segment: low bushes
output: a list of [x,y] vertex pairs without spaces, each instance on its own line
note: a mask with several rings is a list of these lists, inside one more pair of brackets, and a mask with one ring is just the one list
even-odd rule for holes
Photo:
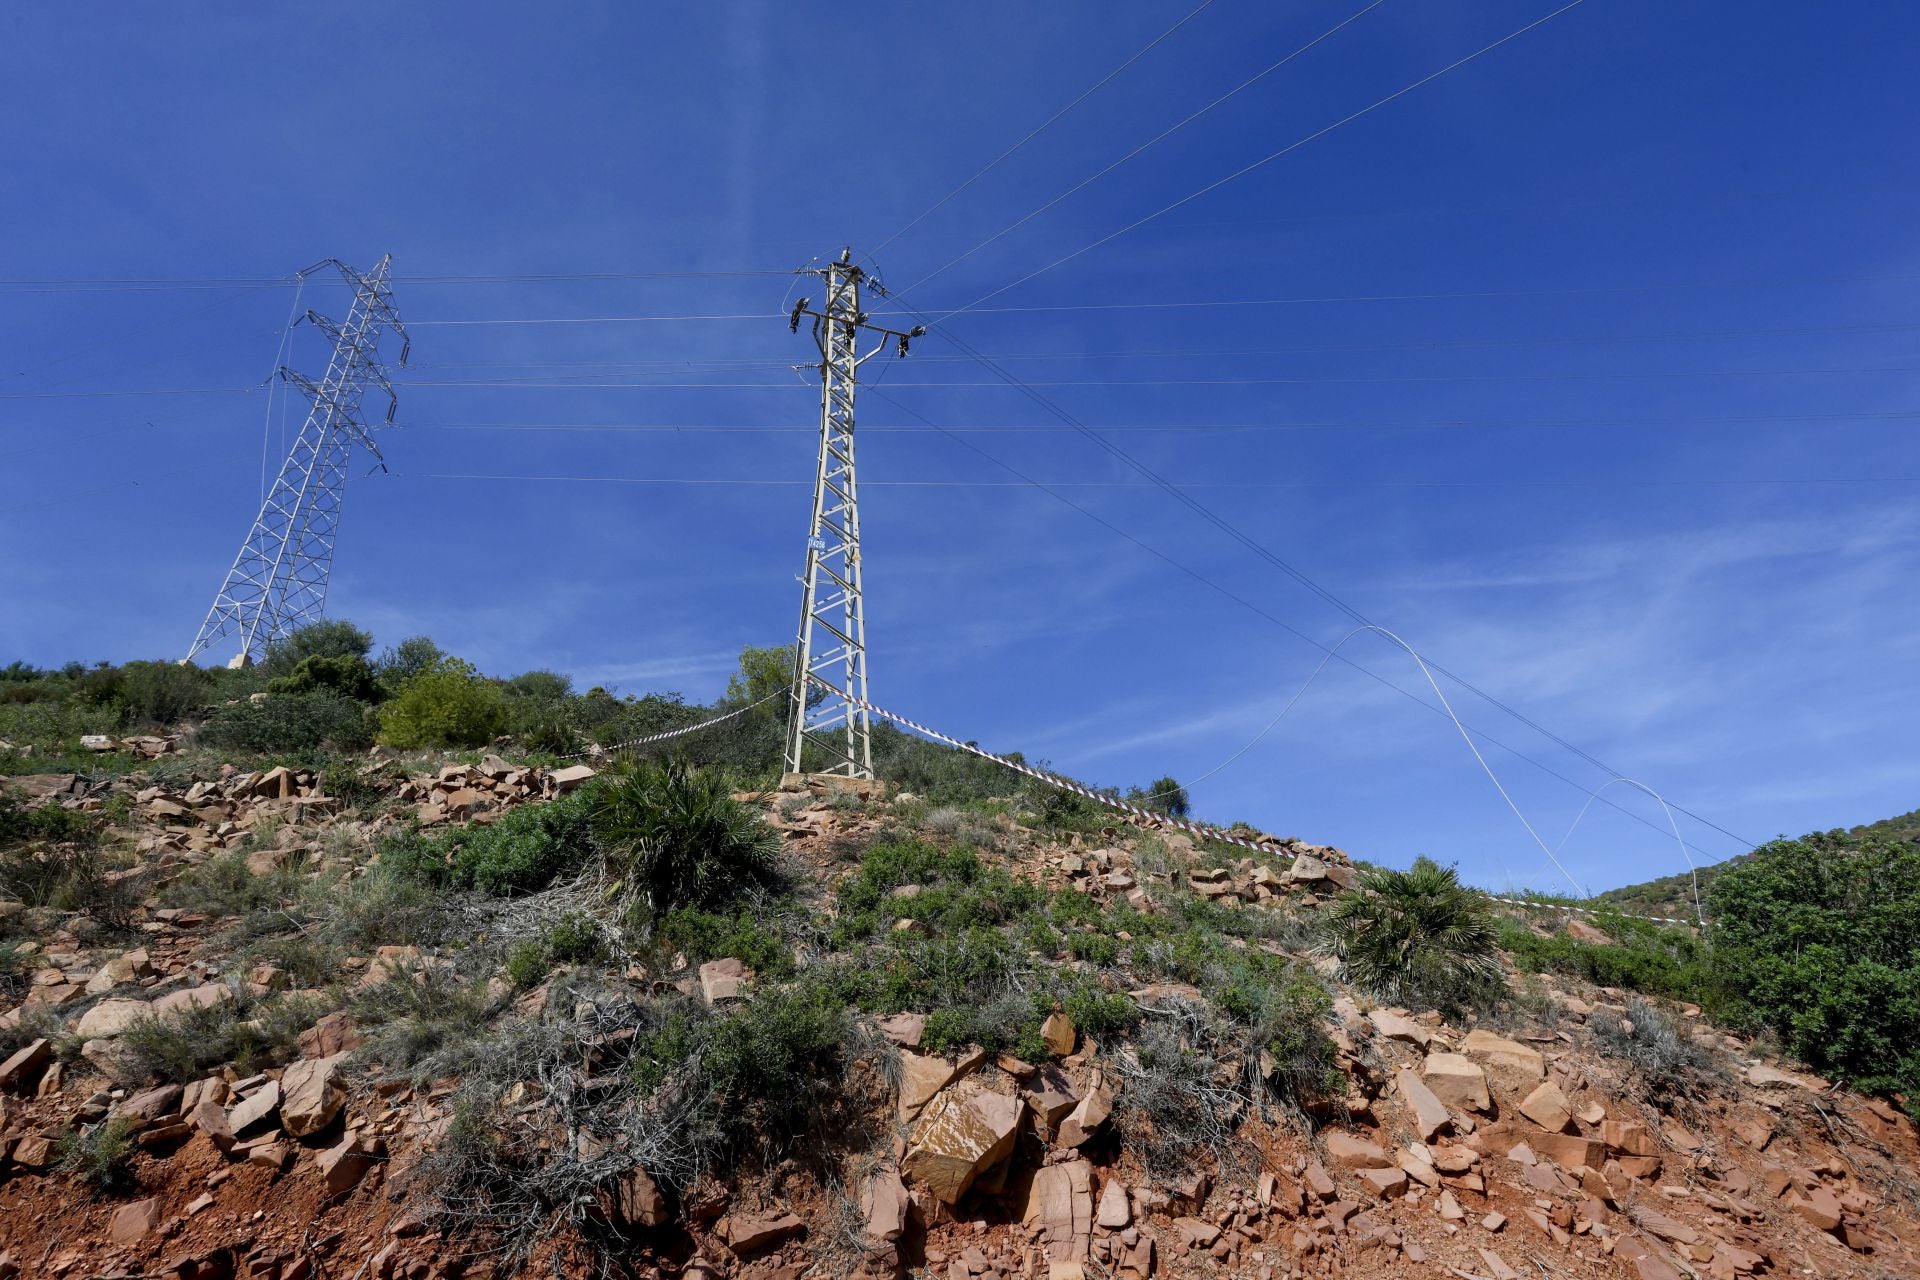
[[246,699],[219,708],[196,732],[195,742],[218,750],[278,755],[295,755],[323,750],[350,752],[366,749],[373,741],[371,710],[363,703],[325,688],[305,692],[273,694],[258,702]]
[[403,875],[436,886],[476,889],[494,895],[534,892],[587,865],[594,852],[590,824],[595,798],[592,786],[544,804],[520,805],[507,810],[490,824],[458,827],[436,836],[413,831],[390,837],[381,847],[381,861]]
[[215,1003],[194,1004],[174,1014],[139,1017],[116,1041],[123,1083],[136,1083],[151,1077],[183,1083],[202,1077],[211,1068],[230,1062],[244,1075],[289,1058],[295,1049],[298,1035],[332,1007],[328,1001],[314,992],[268,996],[257,1001],[243,996]]
[[1585,942],[1563,933],[1543,937],[1518,922],[1502,921],[1499,933],[1499,947],[1510,953],[1516,970],[1560,974],[1580,978],[1599,986],[1619,987],[1648,994],[1704,1003],[1712,1002],[1714,986],[1711,958],[1700,938],[1685,929],[1661,927],[1602,915],[1595,922],[1615,940],[1609,943]]
[[1772,1030],[1796,1056],[1861,1088],[1920,1096],[1920,850],[1910,843],[1869,837],[1859,840],[1834,832],[1764,845],[1714,879],[1708,906],[1713,959],[1724,994],[1724,1012],[1737,1022]]
[[443,656],[405,682],[379,712],[380,736],[386,744],[404,749],[435,747],[458,748],[483,746],[506,729],[508,721],[508,698],[498,683],[482,678],[472,664],[456,658]]
[[1714,1058],[1661,1011],[1642,999],[1631,1000],[1624,1017],[1601,1010],[1591,1016],[1587,1025],[1598,1047],[1629,1069],[1630,1084],[1640,1096],[1665,1106],[1700,1093],[1714,1070]]
[[[866,850],[855,873],[835,888],[839,917],[837,935],[841,940],[873,936],[890,927],[896,919],[909,918],[936,932],[953,933],[979,926],[1004,924],[1038,909],[1047,901],[1045,891],[983,861],[968,848],[945,850],[916,839],[878,841]],[[911,897],[895,897],[895,891],[910,886],[917,887]]]
[[113,1117],[89,1127],[69,1130],[62,1134],[55,1147],[56,1168],[99,1193],[110,1194],[130,1190],[137,1182],[132,1169],[132,1159],[135,1149],[135,1125],[125,1117]]

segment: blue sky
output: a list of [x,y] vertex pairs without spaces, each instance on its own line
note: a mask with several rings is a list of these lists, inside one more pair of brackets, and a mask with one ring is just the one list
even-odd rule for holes
[[[1363,614],[1587,753],[1746,839],[1869,820],[1918,805],[1915,389],[1918,15],[1904,8],[1590,0],[1504,46],[1140,227],[1021,283],[944,325]],[[281,279],[318,258],[393,259],[415,344],[383,477],[355,468],[330,605],[390,641],[423,631],[496,674],[548,666],[624,690],[717,694],[739,646],[791,638],[816,396],[787,366],[807,358],[807,339],[770,317],[794,282],[781,276],[503,281],[497,276],[787,270],[848,245],[867,253],[1162,32],[1197,3],[788,5],[743,2],[695,6],[340,5],[294,17],[207,5],[191,20],[128,7],[111,23],[17,5],[0,15],[0,276],[8,281]],[[873,696],[951,732],[1107,783],[1201,776],[1241,749],[1302,687],[1322,653],[1247,605],[1331,646],[1353,623],[935,334],[861,401]],[[182,653],[258,503],[263,449],[293,427],[265,392],[291,290],[0,284],[0,660],[133,659]],[[1194,788],[1199,809],[1401,863],[1430,852],[1484,885],[1553,885],[1555,873],[1445,719],[1336,662],[1256,747]],[[1330,38],[906,296],[932,315],[962,307],[1345,117],[1552,11],[1553,3],[1383,1]],[[897,289],[919,280],[1351,15],[1362,4],[1217,2],[872,260]],[[1444,680],[1483,749],[1542,840],[1555,846],[1607,772]],[[1657,803],[1616,785],[1563,849],[1574,876],[1598,888],[1681,868]],[[1367,634],[1342,653],[1431,702],[1412,660]],[[1707,861],[1744,846],[1687,818],[1687,841]],[[317,371],[326,353],[302,329],[289,362]],[[1031,488],[930,421],[1084,508]],[[302,301],[337,312],[345,298],[316,281]]]

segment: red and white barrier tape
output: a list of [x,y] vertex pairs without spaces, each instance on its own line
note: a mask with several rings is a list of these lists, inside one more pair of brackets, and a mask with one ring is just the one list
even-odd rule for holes
[[[700,723],[597,748],[598,753],[603,755],[658,742],[697,732],[735,718],[778,697],[789,696],[792,686],[785,686],[755,701]],[[581,759],[593,756],[596,752],[590,751],[558,757],[562,759]]]

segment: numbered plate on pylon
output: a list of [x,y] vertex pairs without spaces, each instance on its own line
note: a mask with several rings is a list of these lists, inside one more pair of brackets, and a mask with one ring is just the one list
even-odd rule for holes
[[827,545],[826,540],[821,535],[812,535],[807,539],[807,544],[811,550],[818,551],[824,551]]

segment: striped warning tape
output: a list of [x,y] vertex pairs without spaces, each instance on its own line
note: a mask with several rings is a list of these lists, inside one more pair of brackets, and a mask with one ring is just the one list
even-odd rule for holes
[[[596,749],[599,754],[606,754],[663,741],[697,732],[736,718],[776,698],[788,696],[792,686],[784,686],[753,702],[699,723],[630,740]],[[595,755],[595,750],[558,757],[562,759],[580,759]]]
[[[1154,825],[1173,827],[1189,834],[1270,855],[1291,852],[1278,844],[1256,841],[1211,824],[1195,822],[1134,805],[1074,781],[984,750],[973,743],[963,741],[862,699],[848,699],[866,711],[940,743],[969,753],[1055,788],[1079,796]],[[1505,897],[1481,891],[1489,900],[1511,906],[1560,911],[1589,916],[1618,916],[1661,924],[1693,927],[1695,922],[1680,918],[1629,915],[1622,912],[1599,912],[1562,903]]]

